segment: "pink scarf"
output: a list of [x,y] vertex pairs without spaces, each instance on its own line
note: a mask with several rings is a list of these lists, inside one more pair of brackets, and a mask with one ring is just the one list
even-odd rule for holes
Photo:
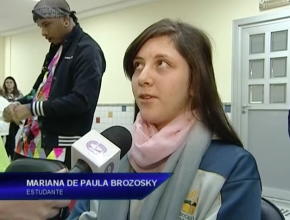
[[155,125],[149,124],[145,121],[144,121],[139,113],[134,124],[132,134],[132,146],[128,154],[128,157],[131,165],[136,172],[156,172],[158,169],[175,150],[183,145],[188,135],[194,124],[195,120],[191,112],[187,112],[186,114],[181,115],[175,119],[166,126],[159,131],[157,129]]

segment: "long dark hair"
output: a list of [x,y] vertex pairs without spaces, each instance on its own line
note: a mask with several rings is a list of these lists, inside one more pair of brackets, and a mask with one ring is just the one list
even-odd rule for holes
[[[193,96],[190,101],[191,109],[197,112],[200,120],[214,133],[225,142],[243,147],[242,143],[234,129],[230,123],[223,108],[223,105],[219,96],[216,84],[212,59],[212,47],[209,37],[201,30],[184,22],[174,21],[168,19],[164,19],[153,24],[146,29],[131,43],[126,52],[123,61],[123,66],[126,76],[131,80],[135,70],[134,71],[133,61],[141,48],[149,39],[157,37],[166,36],[170,37],[176,48],[187,62],[190,68],[189,89],[189,93]],[[135,108],[134,121],[139,111],[139,109],[135,102]]]
[[8,80],[12,80],[14,83],[14,87],[12,93],[14,97],[18,97],[20,94],[19,90],[18,89],[17,84],[15,80],[12,76],[7,76],[9,77],[6,77],[3,84],[4,96],[8,95],[9,93],[6,86],[6,81]]

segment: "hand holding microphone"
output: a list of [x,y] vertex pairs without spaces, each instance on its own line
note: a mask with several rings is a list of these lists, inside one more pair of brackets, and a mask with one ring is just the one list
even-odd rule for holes
[[[26,220],[30,220],[32,219],[37,220],[41,220],[50,219],[58,215],[60,209],[68,206],[70,202],[70,200],[49,200],[25,201],[21,201],[11,200],[9,201],[0,201],[0,220],[20,220],[18,219]],[[61,170],[57,172],[63,173],[67,172],[66,168]]]
[[51,201],[53,200],[47,201],[21,201],[12,200],[8,201],[0,201],[0,220],[20,220],[18,219],[27,220],[43,220],[52,218],[58,214],[59,213],[59,209],[68,206],[70,202],[70,201],[63,200],[65,201]]
[[[92,130],[72,145],[72,168],[68,173],[109,172],[118,172],[120,156],[121,158],[129,151],[132,141],[131,133],[125,128],[120,126],[114,126],[107,129],[100,134]],[[21,215],[23,220],[27,219],[46,220],[44,219],[57,220],[66,219],[68,212],[68,208],[63,208],[69,206],[69,201],[0,201],[0,220],[8,219],[1,216],[8,216],[10,220],[16,220]],[[19,159],[11,163],[8,167],[5,172],[57,172],[66,168],[61,162],[49,160],[37,159],[31,159],[27,158],[25,159]],[[9,205],[10,209],[2,207],[8,207]],[[18,208],[15,210],[16,204]],[[5,213],[11,213],[8,215]]]
[[[105,130],[100,134],[93,130],[88,133],[72,145],[72,168],[68,173],[109,172],[113,172],[117,171],[119,161],[130,149],[132,142],[132,138],[130,132],[125,128],[121,126],[114,126]],[[51,160],[28,158],[15,160],[8,166],[5,172],[58,172],[58,171],[67,168],[60,162]],[[116,167],[108,166],[113,160],[116,161]]]

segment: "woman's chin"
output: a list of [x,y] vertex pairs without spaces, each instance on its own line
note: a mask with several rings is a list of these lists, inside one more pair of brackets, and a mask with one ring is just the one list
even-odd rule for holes
[[154,124],[158,122],[158,118],[159,119],[161,118],[157,116],[157,114],[151,111],[150,113],[149,111],[143,112],[141,111],[140,113],[143,120],[145,120],[147,123]]

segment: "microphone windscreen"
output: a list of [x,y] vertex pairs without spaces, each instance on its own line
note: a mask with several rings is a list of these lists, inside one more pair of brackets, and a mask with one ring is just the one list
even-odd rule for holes
[[124,155],[126,155],[130,148],[131,148],[132,142],[132,137],[130,132],[125,128],[121,126],[113,126],[101,132],[101,135],[108,139],[110,141],[118,147],[121,151],[120,155],[121,159]]

